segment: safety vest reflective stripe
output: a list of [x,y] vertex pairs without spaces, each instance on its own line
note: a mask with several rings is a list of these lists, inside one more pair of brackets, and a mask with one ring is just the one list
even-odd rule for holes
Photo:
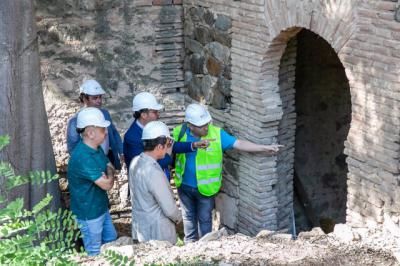
[[220,182],[221,178],[222,177],[218,177],[214,178],[211,178],[203,180],[197,180],[198,185],[205,185],[217,182]]
[[206,165],[200,165],[195,168],[198,170],[206,170],[217,169],[221,168],[221,164],[210,164]]

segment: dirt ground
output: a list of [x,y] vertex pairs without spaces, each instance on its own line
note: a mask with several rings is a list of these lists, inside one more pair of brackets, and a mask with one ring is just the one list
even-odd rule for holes
[[[129,257],[129,261],[134,260],[135,265],[259,265],[385,265],[400,265],[397,261],[391,250],[377,244],[376,239],[368,239],[353,241],[345,243],[331,234],[306,234],[295,240],[291,240],[291,235],[266,231],[253,238],[241,234],[229,235],[225,233],[213,236],[207,240],[200,241],[180,246],[173,246],[168,243],[159,241],[152,241],[141,244],[132,244],[130,238],[120,239],[115,243],[104,245],[102,250],[112,250]],[[102,257],[95,258],[81,258],[80,263],[84,265],[111,265]]]

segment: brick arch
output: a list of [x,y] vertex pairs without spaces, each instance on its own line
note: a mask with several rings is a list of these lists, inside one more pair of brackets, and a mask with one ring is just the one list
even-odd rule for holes
[[[276,173],[279,178],[275,186],[274,195],[277,200],[277,229],[287,229],[292,227],[293,204],[294,200],[293,184],[295,167],[294,166],[298,156],[294,156],[298,149],[297,142],[301,140],[297,138],[296,110],[293,108],[298,105],[294,98],[297,62],[297,39],[296,37],[303,28],[293,27],[283,31],[275,39],[269,47],[267,59],[271,62],[279,62],[272,67],[266,68],[265,75],[275,78],[271,79],[269,85],[264,87],[265,90],[274,91],[281,100],[282,115],[279,121],[277,137],[277,141],[286,146],[276,157]],[[332,222],[344,222],[346,208],[345,204],[347,194],[337,193],[337,197],[341,199],[341,204],[337,204],[337,211],[328,211],[336,208],[336,203],[332,205],[330,200],[320,200],[319,203],[329,204],[330,207],[321,212],[317,211],[313,220],[315,226],[325,214],[329,214],[329,219],[324,218],[323,221],[329,221],[329,225],[322,227],[329,231]],[[347,166],[343,171],[339,171],[338,178],[334,179],[335,185],[345,189],[343,193],[347,193],[346,184],[346,176],[348,173]],[[347,76],[343,72],[341,81],[346,85],[347,98],[350,102],[350,88]],[[341,142],[336,146],[341,148],[339,154],[343,155],[343,141],[347,138],[348,130],[344,133]],[[350,105],[346,104],[347,111],[343,114],[350,118],[351,112]],[[311,185],[307,190],[316,191],[316,195],[321,194],[318,186],[313,189]],[[328,42],[319,37],[323,41],[325,49],[332,49]],[[336,63],[342,66],[344,71],[343,64],[338,57]],[[337,150],[333,151],[331,154],[336,154]],[[325,190],[335,190],[337,189],[330,188]],[[346,128],[351,124],[346,123]],[[331,120],[334,124],[336,120]],[[316,179],[316,183],[321,182]]]
[[[280,98],[281,109],[276,139],[278,142],[286,145],[292,141],[294,143],[296,122],[289,123],[287,117],[291,115],[285,108],[285,105],[290,105],[285,97],[292,90],[294,96],[294,90],[295,70],[292,70],[292,80],[284,84],[279,84],[280,80],[280,69],[284,63],[282,57],[287,47],[289,41],[293,39],[301,30],[306,29],[316,34],[325,40],[337,54],[340,61],[345,69],[346,73],[350,73],[349,68],[346,68],[346,56],[341,53],[342,49],[354,34],[355,30],[355,11],[354,6],[357,1],[340,1],[336,3],[332,1],[292,1],[266,0],[264,21],[268,30],[267,30],[270,41],[267,45],[267,49],[263,58],[261,73],[269,78],[265,85],[261,88],[266,96],[275,93],[275,98]],[[289,166],[291,161],[294,161],[294,146],[293,149],[286,149],[276,156],[276,164],[275,173],[279,178],[274,187],[273,194],[276,198],[276,223],[275,225],[277,229],[287,229],[292,227],[291,223],[293,212],[293,190],[286,187],[293,188],[293,165]]]
[[268,29],[269,36],[272,45],[277,38],[282,38],[282,32],[295,27],[309,30],[320,36],[326,40],[338,54],[354,33],[355,29],[356,13],[356,6],[360,0],[338,1],[304,1],[288,0],[284,1],[276,0],[265,0],[265,6],[264,21]]
[[[253,33],[244,33],[242,29],[247,27],[255,21],[244,19],[234,24],[232,42],[232,95],[231,120],[227,124],[231,126],[236,135],[261,143],[269,144],[280,141],[280,122],[284,114],[279,83],[279,72],[281,59],[289,40],[295,36],[303,29],[307,29],[325,39],[337,53],[342,64],[346,67],[346,57],[341,54],[342,49],[353,35],[355,29],[353,21],[355,12],[354,8],[356,1],[341,1],[337,5],[331,1],[320,1],[272,0],[266,0],[264,14],[252,29]],[[236,168],[238,177],[239,195],[237,226],[238,231],[254,235],[263,228],[274,230],[288,228],[291,213],[289,208],[292,203],[292,199],[280,203],[279,178],[280,174],[278,165],[281,159],[277,157],[267,157],[260,155],[241,155],[237,160]],[[248,41],[249,37],[255,37],[253,42]],[[250,67],[243,64],[250,62]]]

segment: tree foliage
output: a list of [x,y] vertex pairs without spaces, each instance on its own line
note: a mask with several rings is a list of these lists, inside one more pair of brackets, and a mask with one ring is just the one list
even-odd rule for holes
[[[20,197],[10,202],[6,203],[8,193],[21,186],[30,183],[38,186],[52,181],[58,179],[58,175],[53,175],[49,172],[41,171],[32,172],[24,176],[17,175],[10,163],[0,161],[0,178],[6,179],[4,191],[0,197],[0,206],[5,206],[0,209],[0,265],[43,265],[47,264],[58,265],[69,265],[74,263],[68,258],[74,251],[74,244],[79,236],[79,231],[75,220],[70,211],[66,210],[51,211],[49,207],[53,197],[48,194],[30,210],[24,209],[24,199]],[[0,136],[0,152],[9,142],[9,137],[5,136]]]

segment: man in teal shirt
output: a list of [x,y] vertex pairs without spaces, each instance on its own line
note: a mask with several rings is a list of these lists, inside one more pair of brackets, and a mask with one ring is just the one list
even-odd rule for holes
[[77,128],[82,137],[82,141],[79,142],[73,151],[68,166],[68,178],[71,203],[71,209],[77,219],[81,231],[86,252],[91,256],[99,254],[101,245],[115,240],[117,236],[108,208],[108,197],[106,191],[112,189],[114,182],[113,167],[101,148],[101,144],[107,135],[106,129],[110,124],[99,109],[92,107],[82,109],[78,114],[77,119]]

